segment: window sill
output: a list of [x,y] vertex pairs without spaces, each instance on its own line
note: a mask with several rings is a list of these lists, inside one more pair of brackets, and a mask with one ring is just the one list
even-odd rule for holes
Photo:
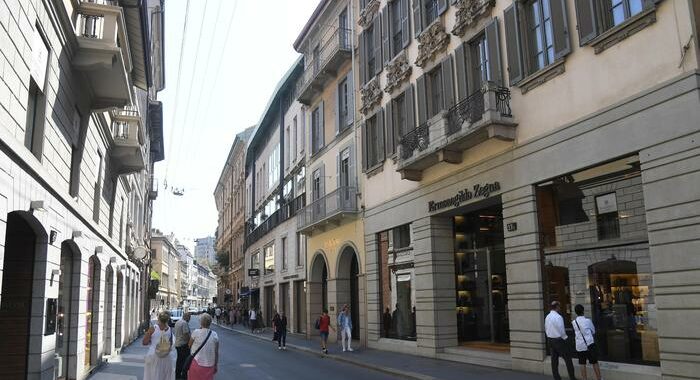
[[534,73],[529,75],[515,85],[521,89],[521,93],[524,94],[545,83],[555,77],[565,72],[565,58],[562,58],[544,68],[539,70]]
[[656,8],[654,7],[649,9],[645,10],[622,23],[604,32],[589,42],[588,45],[593,46],[595,54],[599,54],[650,25],[656,22]]
[[369,178],[382,172],[383,170],[383,161],[369,168],[366,169],[365,172],[366,177]]

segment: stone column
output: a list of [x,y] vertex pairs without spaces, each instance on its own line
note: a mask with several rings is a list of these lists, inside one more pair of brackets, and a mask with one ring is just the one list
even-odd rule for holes
[[452,219],[448,217],[425,217],[413,222],[415,266],[417,344],[418,350],[421,354],[433,356],[445,348],[457,345],[457,328],[455,294],[454,243]]
[[378,243],[376,234],[367,234],[365,237],[365,272],[364,281],[366,292],[361,292],[366,298],[366,338],[368,342],[375,342],[379,340],[380,336],[380,321],[381,308],[379,295],[380,291],[378,256]]
[[[506,255],[507,288],[510,336],[510,349],[513,369],[535,372],[542,372],[542,362],[545,357],[543,295],[543,286],[541,256],[538,238],[538,224],[536,210],[536,200],[533,186],[527,186],[502,194],[503,217]],[[516,231],[507,231],[506,226],[510,223],[517,223]]]
[[700,133],[691,134],[644,150],[639,153],[642,169],[642,177],[655,297],[662,375],[664,379],[700,379],[700,328],[696,325],[700,318],[700,163],[698,158]]

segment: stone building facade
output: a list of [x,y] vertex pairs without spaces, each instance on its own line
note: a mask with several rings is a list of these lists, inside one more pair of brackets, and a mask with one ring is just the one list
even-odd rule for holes
[[164,87],[162,26],[164,14],[161,1],[52,1],[0,1],[0,170],[0,277],[2,287],[0,302],[3,342],[0,346],[0,366],[6,379],[85,379],[101,361],[135,339],[148,318],[145,304],[152,204],[158,193],[151,176],[154,163],[163,159],[162,106],[155,96]]

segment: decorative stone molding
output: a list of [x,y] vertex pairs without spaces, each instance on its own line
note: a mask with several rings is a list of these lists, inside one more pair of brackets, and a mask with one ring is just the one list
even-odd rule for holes
[[469,26],[470,26],[480,17],[489,15],[491,10],[495,4],[495,0],[458,0],[455,6],[457,8],[455,25],[452,30],[452,34],[460,37],[464,35]]
[[375,105],[378,105],[382,97],[382,91],[380,87],[379,80],[377,76],[376,76],[360,89],[361,94],[362,106],[360,110],[363,114],[367,115]]
[[439,18],[417,37],[418,43],[418,56],[416,59],[415,64],[422,67],[438,53],[443,50],[445,50],[448,45],[450,36],[445,31],[445,29]]
[[386,67],[386,76],[387,82],[384,91],[389,93],[398,88],[403,81],[408,79],[411,73],[412,68],[408,60],[407,54],[405,50],[398,54]]
[[362,11],[360,12],[358,20],[358,25],[364,28],[368,28],[372,23],[379,10],[380,6],[380,0],[370,0]]
[[533,89],[545,83],[555,77],[564,73],[565,71],[564,59],[560,59],[547,67],[525,78],[516,85],[521,89],[521,93],[524,94]]
[[599,54],[614,45],[620,42],[650,25],[656,22],[656,8],[650,8],[634,16],[618,26],[614,27],[598,36],[589,43],[594,49],[595,54]]

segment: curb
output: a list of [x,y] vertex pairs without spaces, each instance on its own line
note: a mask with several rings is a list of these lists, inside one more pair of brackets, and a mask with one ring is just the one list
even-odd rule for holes
[[[417,380],[438,380],[434,377],[414,372],[404,371],[394,368],[371,364],[347,357],[326,354],[323,358],[328,358],[333,360],[350,364],[376,371],[391,375],[399,376],[403,378],[409,378]],[[269,337],[253,334],[217,324],[213,325],[232,332],[261,340],[267,341]],[[295,350],[316,356],[319,356],[319,351],[306,347],[290,343],[286,346]]]

